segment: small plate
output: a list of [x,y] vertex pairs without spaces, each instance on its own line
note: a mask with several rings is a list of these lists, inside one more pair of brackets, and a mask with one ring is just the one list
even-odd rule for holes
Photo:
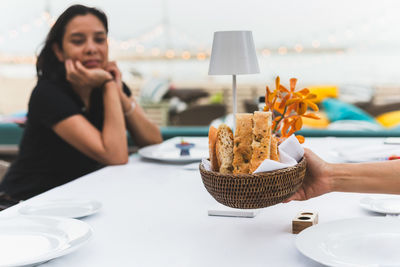
[[380,198],[375,198],[365,197],[360,200],[360,206],[365,209],[375,212],[386,214],[396,215],[400,214],[400,197]]
[[100,202],[92,200],[63,199],[59,199],[28,205],[24,205],[19,209],[19,213],[25,215],[29,215],[52,216],[70,218],[80,218],[88,216],[98,212],[101,209],[102,205]]
[[[175,137],[163,142],[164,143],[149,146],[139,149],[138,153],[143,158],[166,162],[177,163],[186,163],[198,161],[198,162],[203,158],[207,158],[209,153],[208,148],[208,137]],[[181,155],[181,150],[175,146],[181,143],[182,139],[183,140],[194,145],[190,150],[190,155]]]
[[361,146],[359,145],[349,145],[345,147],[337,148],[334,150],[337,154],[337,157],[344,162],[351,162],[355,163],[360,162],[371,162],[384,161],[388,160],[393,156],[400,156],[400,145],[380,144],[372,144],[370,145]]
[[302,254],[322,264],[329,266],[396,266],[400,266],[400,252],[399,254],[400,234],[399,219],[390,217],[365,217],[328,222],[319,224],[308,228],[299,233],[296,239],[296,247]]
[[4,218],[0,219],[0,249],[1,253],[0,262],[0,266],[33,266],[70,253],[85,244],[92,237],[92,231],[88,224],[84,222],[75,219],[38,216],[16,216],[18,217]]

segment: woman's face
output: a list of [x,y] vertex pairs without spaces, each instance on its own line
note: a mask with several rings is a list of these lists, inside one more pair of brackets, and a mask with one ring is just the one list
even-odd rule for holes
[[81,15],[75,17],[67,24],[63,38],[61,51],[58,47],[54,49],[59,60],[63,62],[67,59],[71,59],[74,61],[78,60],[87,68],[106,68],[108,61],[108,51],[107,34],[103,24],[97,17],[91,14]]

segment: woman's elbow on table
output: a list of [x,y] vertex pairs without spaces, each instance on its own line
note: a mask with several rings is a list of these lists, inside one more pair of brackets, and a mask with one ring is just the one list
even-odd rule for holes
[[119,155],[106,155],[99,160],[102,164],[109,165],[122,165],[127,164],[129,160],[128,155],[129,154],[124,154],[120,153]]
[[107,165],[123,165],[127,164],[129,160],[128,161],[128,156],[118,159],[113,160]]

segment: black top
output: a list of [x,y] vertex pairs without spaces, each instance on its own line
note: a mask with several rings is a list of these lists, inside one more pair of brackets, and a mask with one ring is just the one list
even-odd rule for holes
[[[53,125],[73,115],[81,114],[98,129],[102,129],[104,117],[103,94],[102,89],[93,89],[90,100],[90,109],[86,111],[82,101],[68,82],[56,82],[48,80],[39,80],[31,95],[26,126],[20,145],[18,156],[9,169],[0,185],[0,189],[15,199],[26,199],[103,167],[100,163],[86,156],[59,137],[52,129]],[[131,93],[124,83],[124,91],[129,97]]]

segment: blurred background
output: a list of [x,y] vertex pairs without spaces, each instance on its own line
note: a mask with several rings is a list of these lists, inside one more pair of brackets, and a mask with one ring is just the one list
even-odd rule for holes
[[[252,0],[243,1],[221,0],[217,1],[149,0],[145,1],[101,0],[84,1],[48,0],[1,0],[0,6],[0,114],[4,121],[24,115],[30,94],[36,82],[35,60],[47,33],[57,17],[70,5],[78,3],[101,8],[109,17],[109,42],[111,60],[117,60],[123,73],[123,77],[152,119],[160,126],[177,125],[207,125],[214,119],[231,112],[231,76],[208,76],[209,59],[214,31],[226,30],[252,30],[260,67],[260,74],[238,76],[238,112],[257,110],[259,96],[265,95],[265,85],[273,86],[275,77],[279,75],[283,84],[288,86],[291,76],[299,79],[298,88],[308,87],[318,93],[322,102],[325,97],[331,97],[360,109],[374,120],[380,115],[400,109],[400,40],[400,2],[395,0],[338,0],[334,1],[308,0],[299,1],[293,0],[270,1]],[[309,127],[328,127],[334,120],[327,114],[323,123]],[[378,123],[379,127],[393,127],[400,123],[400,113],[399,120],[386,125]]]

